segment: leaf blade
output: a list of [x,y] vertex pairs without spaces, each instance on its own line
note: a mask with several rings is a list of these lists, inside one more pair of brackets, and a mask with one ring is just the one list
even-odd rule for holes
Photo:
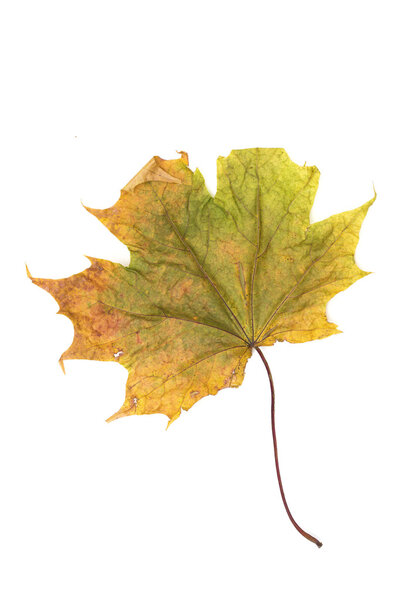
[[242,382],[246,363],[254,346],[271,345],[277,341],[304,342],[338,333],[337,326],[326,319],[326,305],[330,298],[367,274],[356,266],[354,255],[362,222],[374,199],[358,208],[310,225],[309,215],[318,185],[319,172],[316,167],[301,167],[292,162],[284,149],[235,150],[217,161],[218,184],[215,199],[209,194],[200,171],[190,171],[185,153],[178,159],[167,161],[155,156],[122,190],[120,200],[107,210],[87,209],[130,249],[131,259],[128,267],[90,257],[91,266],[80,273],[58,281],[30,277],[33,282],[53,295],[60,305],[60,313],[70,318],[74,326],[74,341],[60,359],[112,360],[128,369],[126,401],[110,420],[132,414],[166,413],[171,422],[205,395],[214,394],[225,387],[235,387]]

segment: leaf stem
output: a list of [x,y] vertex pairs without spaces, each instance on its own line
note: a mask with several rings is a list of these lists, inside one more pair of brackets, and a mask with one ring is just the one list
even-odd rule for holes
[[319,540],[308,533],[301,528],[294,519],[291,513],[286,500],[281,478],[279,464],[276,432],[275,425],[275,393],[273,380],[270,368],[264,355],[259,347],[255,346],[255,348],[259,355],[267,371],[270,383],[271,397],[271,422],[272,432],[274,451],[276,471],[281,495],[283,503],[289,518],[293,525],[302,536],[314,543],[320,548],[322,544]]

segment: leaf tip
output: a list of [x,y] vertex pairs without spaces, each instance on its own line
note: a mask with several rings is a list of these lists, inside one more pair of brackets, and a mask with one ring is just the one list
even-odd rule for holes
[[26,273],[28,277],[32,282],[33,278],[26,263],[25,262]]
[[377,197],[377,193],[375,192],[374,191],[374,195],[373,197],[368,203],[368,209],[373,205]]
[[180,411],[177,413],[172,417],[169,420],[166,427],[166,431],[167,431],[171,424],[179,418],[181,414],[181,411]]
[[364,204],[362,208],[363,208],[364,206],[366,213],[369,209],[374,203],[377,197],[377,194],[374,183],[372,183],[373,191],[374,193],[372,198]]
[[82,200],[81,202],[81,206],[90,214],[94,216],[99,219],[100,219],[100,214],[103,212],[102,209],[97,209],[89,207],[83,204]]
[[177,153],[181,155],[181,160],[187,165],[189,165],[189,162],[188,153],[184,151],[176,151]]
[[118,419],[121,415],[118,413],[121,411],[118,411],[112,415],[105,420],[107,424],[108,423],[112,423],[111,422]]
[[91,265],[93,265],[100,259],[97,259],[88,255],[84,255],[85,259],[86,258],[90,261]]

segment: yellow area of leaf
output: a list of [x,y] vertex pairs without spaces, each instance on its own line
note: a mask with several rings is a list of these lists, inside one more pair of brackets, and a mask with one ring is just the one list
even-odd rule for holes
[[122,190],[120,199],[113,207],[103,210],[86,208],[130,249],[131,259],[128,268],[108,261],[90,258],[91,266],[83,272],[61,280],[31,278],[33,282],[53,295],[60,307],[60,313],[70,318],[74,325],[74,341],[60,359],[112,360],[121,363],[129,372],[124,405],[109,420],[134,414],[164,413],[172,421],[201,398],[227,387],[238,387],[243,380],[245,366],[254,346],[273,345],[277,341],[302,342],[323,338],[338,332],[337,326],[326,319],[326,305],[330,298],[367,274],[355,265],[354,254],[362,221],[374,199],[358,208],[310,225],[309,215],[318,185],[319,171],[314,167],[301,167],[292,162],[283,149],[250,149],[233,151],[228,157],[218,159],[218,185],[215,197],[210,196],[200,171],[190,171],[186,152],[179,159],[167,161],[155,156]]

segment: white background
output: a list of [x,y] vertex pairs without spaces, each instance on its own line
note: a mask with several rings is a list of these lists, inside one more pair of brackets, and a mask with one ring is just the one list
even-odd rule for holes
[[[1,475],[0,593],[4,600],[79,600],[316,599],[399,599],[399,454],[398,302],[399,168],[398,5],[391,1],[215,2],[38,2],[5,2],[1,22],[2,64],[2,214]],[[126,373],[119,365],[86,361],[67,361],[65,377],[56,362],[73,338],[72,323],[56,313],[56,301],[26,279],[24,261],[35,277],[65,277],[89,266],[85,254],[127,263],[128,251],[80,204],[103,208],[117,201],[120,189],[154,154],[174,159],[176,150],[188,151],[191,168],[200,167],[212,192],[216,188],[215,159],[235,148],[283,146],[295,162],[318,166],[322,177],[312,218],[316,220],[365,203],[377,189],[378,197],[363,226],[356,259],[362,268],[375,272],[332,300],[327,312],[345,334],[301,345],[280,344],[266,350],[277,388],[277,424],[282,474],[289,503],[299,523],[324,541],[322,550],[302,538],[289,523],[280,499],[273,462],[267,377],[257,354],[249,361],[243,386],[203,399],[166,431],[166,416],[127,417],[109,425],[104,422],[123,402]]]

